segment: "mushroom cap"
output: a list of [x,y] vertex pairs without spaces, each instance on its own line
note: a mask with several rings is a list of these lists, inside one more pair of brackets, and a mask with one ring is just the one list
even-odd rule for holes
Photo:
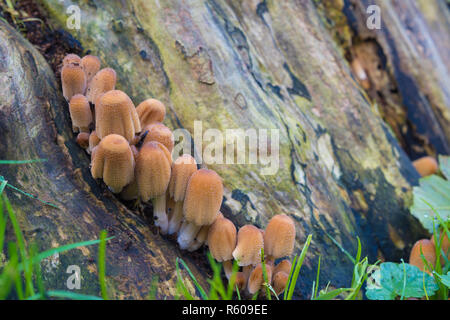
[[216,218],[220,209],[223,197],[223,186],[221,177],[214,170],[204,169],[200,169],[193,173],[189,181],[187,186],[183,208],[184,217],[187,222],[200,226],[212,224]]
[[252,225],[245,225],[239,229],[237,237],[238,236],[237,245],[232,254],[235,260],[237,260],[239,265],[242,266],[255,265],[261,261],[261,250],[264,246],[264,241],[263,236],[259,229]]
[[114,69],[110,68],[104,68],[97,72],[90,82],[88,87],[86,91],[86,96],[90,102],[95,104],[98,97],[107,92],[115,89],[116,81],[116,73]]
[[77,144],[81,146],[83,149],[87,149],[89,146],[89,133],[85,132],[80,132],[77,136],[76,140]]
[[234,259],[232,253],[236,246],[237,234],[236,228],[232,222],[228,219],[222,217],[216,219],[214,223],[211,226],[209,230],[207,241],[210,251],[212,255],[216,260],[220,262]]
[[140,121],[142,127],[158,122],[162,123],[165,117],[166,112],[166,108],[162,102],[158,100],[150,98],[140,103],[136,108]]
[[91,132],[89,136],[89,149],[92,153],[93,148],[97,146],[100,142],[101,141],[99,137],[97,135],[95,130]]
[[236,274],[236,278],[235,283],[238,287],[239,291],[241,291],[246,287],[247,283],[247,278],[246,278],[244,273],[242,272],[237,272]]
[[110,134],[117,134],[122,135],[129,143],[134,139],[135,133],[140,132],[141,129],[138,117],[133,103],[125,92],[118,90],[111,90],[100,96],[95,107],[96,127],[95,131],[100,139]]
[[74,127],[84,128],[88,128],[92,121],[93,120],[92,113],[89,103],[87,99],[84,95],[80,94],[76,94],[70,99],[69,106],[69,110],[72,121]]
[[114,133],[103,138],[98,145],[92,152],[91,171],[93,178],[103,178],[104,182],[111,188],[113,192],[117,193],[121,191],[123,187],[130,183],[133,179],[134,175],[134,168],[135,162],[129,143],[121,136]]
[[431,175],[437,173],[439,168],[438,164],[435,158],[434,158],[430,156],[426,156],[413,161],[413,165],[421,176],[423,177]]
[[171,179],[169,185],[169,192],[171,197],[176,201],[180,201],[184,200],[185,196],[186,189],[190,178],[195,171],[197,171],[197,164],[195,160],[192,156],[187,154],[183,154],[182,156],[178,157],[176,161],[172,165],[172,174]]
[[[250,275],[248,281],[247,289],[250,294],[254,294],[260,289],[264,282],[264,279],[262,265],[260,262],[253,270]],[[272,282],[272,268],[270,265],[266,265],[267,280],[268,284]]]
[[171,171],[171,166],[163,149],[165,147],[157,142],[152,141],[144,144],[142,147],[136,160],[136,170],[135,172],[139,195],[143,201],[147,201],[163,195],[166,191],[169,183]]
[[132,179],[134,180],[123,188],[120,194],[121,199],[128,201],[138,199],[138,189],[136,179]]
[[81,64],[81,59],[78,55],[71,53],[66,55],[63,60],[63,66],[70,64],[74,64],[79,65]]
[[[436,258],[435,248],[434,244],[431,240],[423,239],[416,242],[413,247],[411,251],[409,260],[409,264],[416,266],[423,271],[425,271],[425,265],[421,257],[421,249],[425,259],[430,265],[435,266]],[[430,272],[430,271],[427,267],[427,271]]]
[[87,79],[88,84],[97,73],[100,69],[101,64],[100,60],[97,56],[89,55],[85,55],[81,60],[81,64],[85,72]]
[[67,64],[63,66],[61,73],[61,78],[63,93],[63,95],[68,102],[74,95],[79,94],[84,94],[86,87],[86,77],[84,72],[81,66],[77,64]]
[[156,141],[162,143],[171,153],[174,147],[174,137],[172,131],[162,123],[154,123],[147,126],[143,129],[143,132],[149,131],[148,132],[144,140],[144,143],[151,141]]
[[291,255],[293,251],[295,240],[296,231],[295,230],[295,226],[293,221],[288,215],[283,214],[273,216],[267,226],[264,233],[264,253],[269,256],[273,257],[275,259]]
[[166,200],[166,211],[169,218],[169,221],[172,216],[175,208],[175,202],[173,198],[171,198],[167,193]]
[[272,280],[273,284],[273,288],[277,295],[280,295],[285,289],[288,281],[289,275],[289,274],[283,271],[279,271],[281,272],[274,273],[273,279]]
[[292,265],[290,261],[286,259],[284,259],[277,264],[274,269],[274,274],[278,273],[279,272],[284,272],[288,274],[289,274],[291,269]]

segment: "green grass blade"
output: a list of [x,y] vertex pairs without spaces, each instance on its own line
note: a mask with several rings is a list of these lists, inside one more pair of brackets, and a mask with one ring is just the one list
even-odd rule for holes
[[104,300],[101,298],[96,296],[81,294],[69,291],[57,290],[53,290],[49,291],[46,291],[44,295],[38,294],[32,296],[27,299],[28,300],[36,300],[48,297],[55,298],[69,299],[76,300]]
[[266,296],[268,300],[271,300],[271,296],[270,291],[268,287],[269,283],[268,284],[268,279],[266,267],[264,256],[264,248],[261,248],[260,254],[261,260],[262,270],[264,282],[264,286],[266,291]]
[[345,250],[340,243],[336,240],[329,234],[325,231],[324,231],[325,233],[338,248],[351,260],[353,264],[356,264],[356,262],[355,260],[348,251]]
[[108,296],[106,282],[105,278],[106,268],[106,263],[105,259],[106,255],[106,240],[107,234],[106,230],[102,230],[100,234],[100,239],[98,257],[98,267],[99,273],[98,271],[99,280],[101,291],[101,295],[104,300],[108,300]]
[[296,264],[295,269],[292,275],[292,279],[289,282],[289,291],[287,296],[287,300],[292,300],[292,298],[299,273],[309,247],[312,237],[312,235],[308,235],[306,242],[301,252],[299,259],[298,259]]
[[44,162],[48,160],[46,159],[35,159],[31,160],[0,160],[0,164],[26,164],[40,162]]
[[319,254],[318,266],[317,271],[315,284],[314,289],[312,296],[312,300],[315,297],[317,297],[317,295],[319,283],[320,266],[321,262],[321,257]]
[[207,300],[208,298],[208,297],[205,291],[200,285],[195,277],[185,262],[181,258],[177,258],[177,262],[178,261],[182,264],[184,268],[187,272],[194,283],[194,284],[200,293],[202,299]]
[[188,300],[194,300],[194,298],[189,292],[184,283],[183,276],[182,278],[179,266],[179,262],[180,258],[177,257],[176,261],[176,265],[177,283],[177,290],[182,293],[184,297]]
[[290,282],[292,278],[293,272],[295,268],[298,257],[299,256],[295,255],[291,266],[290,272],[288,278],[288,282],[285,289],[283,297],[283,300],[287,300],[288,290],[290,283]]
[[315,300],[331,300],[343,293],[348,291],[352,291],[354,289],[348,288],[339,288],[323,294],[319,295]]

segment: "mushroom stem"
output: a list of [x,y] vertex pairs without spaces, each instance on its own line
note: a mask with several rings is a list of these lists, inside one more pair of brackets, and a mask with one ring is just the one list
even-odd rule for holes
[[189,223],[185,221],[182,226],[179,233],[177,240],[180,246],[180,248],[184,250],[188,248],[198,232],[200,230],[201,226],[196,225],[193,223]]
[[223,266],[225,274],[228,280],[229,279],[230,279],[232,274],[233,260],[225,260],[227,261],[223,261]]
[[206,225],[208,226],[202,226],[195,238],[191,243],[188,249],[188,251],[192,252],[197,250],[198,249],[205,243],[207,238],[210,225]]
[[183,217],[183,201],[177,201],[176,200],[173,214],[169,222],[169,226],[168,233],[170,235],[175,233],[179,231],[182,223]]
[[168,228],[168,220],[166,212],[166,195],[165,193],[160,196],[155,198],[152,200],[154,217],[156,217],[155,224],[156,226],[160,227],[161,231],[161,234],[167,234]]

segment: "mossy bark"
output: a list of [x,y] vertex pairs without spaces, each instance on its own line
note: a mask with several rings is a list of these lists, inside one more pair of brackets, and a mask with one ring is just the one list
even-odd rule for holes
[[[54,28],[66,28],[66,9],[74,3],[81,9],[81,29],[69,31],[80,41],[86,51],[99,56],[104,66],[114,67],[118,75],[118,88],[127,92],[136,104],[149,97],[156,97],[168,106],[167,123],[171,128],[185,128],[193,134],[194,120],[202,121],[204,129],[251,128],[278,129],[280,133],[280,168],[275,176],[263,176],[258,165],[208,165],[223,177],[225,190],[222,212],[240,226],[252,222],[263,229],[274,214],[286,213],[295,219],[297,231],[296,254],[300,250],[308,234],[313,234],[313,241],[306,259],[296,293],[296,298],[307,298],[316,275],[317,259],[321,254],[321,283],[331,282],[334,287],[349,286],[353,266],[325,233],[330,234],[351,253],[356,253],[356,235],[361,238],[363,252],[373,261],[382,257],[396,262],[407,256],[413,242],[425,233],[408,211],[411,200],[411,187],[419,178],[398,142],[355,81],[340,49],[323,23],[312,1],[151,1],[137,0],[116,2],[95,0],[78,2],[50,0],[39,0]],[[46,197],[64,208],[63,212],[38,205],[30,200],[11,195],[26,227],[42,226],[39,238],[48,245],[96,237],[100,229],[110,227],[116,237],[108,247],[108,276],[116,297],[142,297],[155,273],[160,275],[160,298],[173,296],[175,290],[173,269],[176,255],[190,260],[191,255],[179,251],[173,241],[151,233],[141,219],[128,210],[107,192],[103,192],[89,174],[87,156],[75,144],[60,90],[43,59],[21,40],[20,47],[30,51],[37,68],[28,68],[29,63],[18,62],[8,64],[9,76],[20,70],[25,73],[36,71],[45,81],[35,81],[36,75],[16,79],[6,90],[19,93],[1,102],[14,117],[15,126],[2,115],[0,125],[8,129],[5,142],[1,146],[5,158],[51,158],[48,163],[19,171],[9,166],[3,176],[27,190]],[[204,284],[208,269],[203,266],[191,266]],[[78,260],[88,266],[88,257],[80,255]],[[130,236],[133,246],[128,250],[124,250]],[[86,254],[96,257],[93,247]],[[25,117],[27,111],[40,116]],[[20,52],[21,61],[30,55]],[[16,141],[23,141],[23,145],[12,147]],[[20,97],[25,91],[27,99]]]

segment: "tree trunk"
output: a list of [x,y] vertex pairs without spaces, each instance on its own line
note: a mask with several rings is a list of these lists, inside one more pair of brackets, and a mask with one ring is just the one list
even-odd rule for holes
[[[275,175],[261,175],[261,165],[207,164],[223,177],[225,191],[222,212],[240,226],[251,223],[263,228],[274,214],[286,213],[295,219],[297,232],[295,252],[299,253],[308,234],[314,237],[297,285],[296,298],[308,298],[316,274],[317,260],[321,254],[321,285],[349,286],[352,274],[352,264],[326,234],[330,234],[352,254],[356,252],[356,236],[360,237],[364,254],[373,262],[378,258],[394,261],[407,257],[414,241],[425,235],[425,231],[410,214],[411,189],[419,177],[395,136],[405,148],[412,144],[401,135],[401,126],[413,122],[414,110],[428,115],[448,112],[448,84],[438,76],[435,82],[421,82],[425,74],[431,77],[431,62],[447,65],[448,59],[439,55],[438,49],[424,59],[402,55],[407,49],[402,36],[406,26],[394,24],[397,7],[380,4],[383,23],[393,23],[367,39],[362,33],[364,3],[351,9],[349,1],[316,2],[310,1],[151,1],[137,0],[115,2],[98,0],[80,3],[81,23],[79,30],[68,30],[66,24],[69,1],[39,0],[44,12],[54,29],[65,28],[82,44],[84,51],[100,56],[103,66],[113,67],[118,73],[118,88],[126,92],[136,104],[151,96],[163,101],[168,108],[166,124],[173,129],[185,128],[194,136],[194,121],[202,121],[203,129],[278,129],[280,134],[279,169]],[[59,84],[44,59],[17,33],[0,21],[0,88],[12,95],[0,97],[1,157],[7,159],[48,158],[48,162],[18,167],[2,166],[2,174],[10,183],[60,206],[59,210],[8,191],[28,241],[36,240],[41,248],[96,238],[102,228],[116,237],[107,245],[107,282],[113,298],[143,298],[148,293],[153,274],[159,275],[158,298],[173,298],[175,294],[175,259],[182,256],[204,286],[211,271],[205,258],[206,249],[193,254],[180,251],[174,241],[154,233],[143,218],[127,208],[90,176],[89,157],[77,146]],[[79,265],[83,273],[82,293],[98,294],[95,264],[96,246],[59,255],[56,270],[46,273],[46,283],[53,288],[65,288],[67,265]],[[358,56],[357,38],[363,44],[369,39],[384,51],[383,82],[368,71],[371,82],[369,97],[357,83],[344,56]],[[429,141],[420,145],[424,150],[431,144],[441,153],[448,153],[448,118],[423,117],[419,132]],[[435,35],[448,25],[448,18],[440,18],[443,24],[419,25],[430,34],[424,48],[436,48]],[[337,33],[331,32],[324,21],[338,23]],[[390,112],[400,113],[399,120],[390,122]],[[376,101],[391,128],[382,119],[376,105],[369,101]],[[422,7],[404,14],[422,15]],[[426,100],[410,98],[410,90]],[[394,83],[400,94],[388,91]],[[409,83],[402,81],[410,71]],[[378,91],[386,94],[379,98]]]

